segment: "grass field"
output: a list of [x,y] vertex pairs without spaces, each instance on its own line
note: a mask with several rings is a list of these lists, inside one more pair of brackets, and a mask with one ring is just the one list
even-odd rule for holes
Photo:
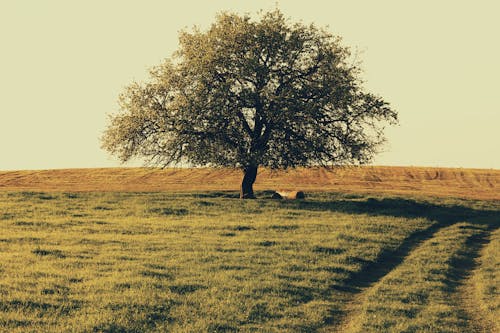
[[472,332],[487,329],[495,330],[496,318],[500,316],[499,281],[500,236],[499,231],[500,203],[496,200],[483,200],[338,193],[313,193],[304,201],[277,201],[266,199],[271,193],[259,192],[260,200],[240,201],[236,192],[153,193],[117,192],[38,192],[2,191],[0,198],[0,330],[7,332],[231,332],[422,332]]
[[202,332],[421,332],[497,332],[500,314],[499,285],[500,248],[498,172],[493,170],[401,168],[376,167],[333,170],[309,169],[276,174],[262,170],[256,188],[305,188],[309,197],[304,201],[269,201],[270,192],[259,192],[260,200],[242,202],[232,190],[241,176],[234,170],[91,169],[0,172],[0,314],[0,328],[6,332],[142,332],[147,331]]

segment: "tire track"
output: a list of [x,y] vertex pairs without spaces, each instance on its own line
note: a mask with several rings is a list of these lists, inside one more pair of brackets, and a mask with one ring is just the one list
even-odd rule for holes
[[[464,248],[454,254],[450,253],[452,260],[450,264],[451,268],[448,272],[444,281],[448,286],[449,304],[454,310],[461,323],[460,327],[467,332],[496,332],[494,324],[488,321],[480,310],[479,301],[473,298],[471,290],[474,286],[471,278],[475,269],[478,268],[480,252],[488,242],[491,226],[489,230],[477,229],[474,234],[470,235],[464,243]],[[363,305],[368,301],[368,297],[373,297],[372,293],[375,289],[384,288],[381,284],[387,274],[395,270],[409,258],[418,247],[421,254],[420,246],[428,247],[430,243],[426,241],[431,239],[439,231],[445,227],[456,228],[461,228],[460,223],[453,223],[446,225],[440,224],[427,229],[424,235],[412,235],[413,240],[405,242],[398,254],[397,264],[386,266],[382,269],[386,273],[380,276],[376,275],[378,279],[363,286],[360,290],[350,301],[344,309],[342,317],[334,325],[324,328],[322,332],[344,332],[354,329],[359,329],[363,312]],[[399,297],[404,297],[406,293],[402,291]],[[443,239],[441,234],[436,241]],[[436,326],[443,325],[436,322]],[[433,302],[427,306],[433,306]],[[431,322],[430,327],[435,324]]]
[[470,328],[470,332],[479,333],[498,333],[497,327],[483,311],[483,307],[481,305],[481,301],[477,298],[476,287],[473,278],[480,265],[481,252],[491,241],[491,235],[492,231],[488,231],[487,234],[483,234],[470,240],[471,256],[467,262],[462,265],[458,265],[456,274],[460,279],[455,289],[454,298],[458,308],[461,313],[468,321]]
[[385,276],[398,267],[412,251],[425,241],[433,237],[437,232],[446,227],[453,225],[455,223],[436,223],[428,228],[415,232],[405,239],[398,248],[392,251],[384,251],[374,263],[367,266],[358,273],[353,275],[345,284],[352,286],[349,291],[355,291],[355,294],[346,296],[346,290],[338,290],[338,295],[332,295],[332,297],[341,299],[347,304],[340,314],[337,310],[328,321],[329,325],[318,330],[320,332],[344,332],[349,325],[350,321],[357,316],[366,296],[366,292],[375,285]]

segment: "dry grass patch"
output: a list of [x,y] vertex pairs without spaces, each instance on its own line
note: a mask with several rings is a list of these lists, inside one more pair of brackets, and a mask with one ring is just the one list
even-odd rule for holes
[[[339,167],[329,171],[323,168],[300,168],[287,171],[271,171],[267,169],[260,169],[255,186],[256,190],[274,190],[282,188],[305,190],[306,197],[310,192],[325,191],[333,191],[393,195],[411,195],[449,197],[484,200],[500,200],[500,170],[488,169],[438,168],[424,167],[398,167],[364,166],[362,167]],[[183,169],[171,168],[167,169],[149,168],[103,168],[101,169],[72,169],[29,171],[0,171],[0,190],[9,191],[43,191],[47,192],[60,191],[102,191],[125,192],[180,191],[236,191],[241,183],[242,175],[241,170],[231,169],[213,169],[207,168]],[[50,194],[43,194],[46,200],[50,200]]]

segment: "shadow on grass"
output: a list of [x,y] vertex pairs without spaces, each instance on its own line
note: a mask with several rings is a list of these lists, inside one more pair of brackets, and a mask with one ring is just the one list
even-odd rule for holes
[[[490,230],[496,230],[499,226],[500,211],[493,209],[476,209],[459,205],[442,205],[405,199],[393,198],[374,199],[370,198],[364,201],[343,199],[332,201],[309,200],[305,201],[283,202],[287,206],[301,210],[338,212],[352,214],[363,214],[375,216],[384,216],[408,218],[423,218],[436,222],[426,229],[414,232],[405,239],[396,249],[382,251],[378,257],[372,262],[365,262],[362,269],[358,272],[351,274],[346,280],[338,281],[330,286],[330,297],[338,297],[347,300],[378,281],[394,269],[421,243],[433,237],[436,232],[443,228],[459,222],[467,222],[478,225],[485,226]],[[464,266],[454,272],[454,276],[450,281],[448,287],[453,290],[459,285],[466,275],[473,267],[473,262],[481,245],[484,241],[484,234],[478,238],[474,238],[469,241],[473,243],[472,251],[462,258],[465,262],[455,263],[457,267]],[[330,315],[324,324],[337,326],[347,314],[343,309],[338,307],[331,310]],[[497,207],[493,203],[491,207]]]
[[441,205],[400,198],[387,198],[379,199],[369,198],[364,201],[343,199],[331,201],[308,200],[300,201],[289,201],[283,203],[291,208],[295,208],[299,210],[324,211],[340,212],[351,214],[365,214],[375,216],[387,216],[409,218],[424,218],[435,221],[439,224],[443,225],[447,225],[463,221],[480,224],[496,224],[500,215],[500,210],[496,209],[476,209],[460,205]]
[[[453,271],[449,275],[449,279],[446,281],[446,285],[449,292],[454,292],[460,286],[466,278],[470,276],[471,272],[476,268],[478,263],[476,259],[479,255],[480,250],[487,244],[489,243],[487,237],[489,233],[484,229],[473,226],[464,226],[464,228],[469,228],[478,230],[480,232],[467,239],[465,250],[458,253],[458,256],[453,257],[452,263]],[[498,226],[490,226],[489,230],[494,230],[498,228]]]
[[[259,200],[261,205],[266,205],[272,202],[279,204],[285,207],[299,210],[340,212],[350,214],[362,214],[376,216],[385,216],[409,218],[424,218],[435,221],[440,224],[451,224],[462,221],[481,224],[492,224],[499,223],[494,220],[500,218],[500,205],[496,202],[491,202],[489,209],[477,209],[458,204],[438,204],[404,198],[382,198],[380,199],[372,198],[359,194],[345,194],[331,193],[326,197],[316,194],[309,196],[304,200],[289,200],[284,201],[268,200],[274,191],[266,191],[256,191],[257,197],[264,200]],[[212,191],[212,192],[189,194],[186,195],[197,198],[228,198],[235,199],[239,198],[239,193],[232,191]],[[294,214],[294,212],[289,212],[289,214]]]

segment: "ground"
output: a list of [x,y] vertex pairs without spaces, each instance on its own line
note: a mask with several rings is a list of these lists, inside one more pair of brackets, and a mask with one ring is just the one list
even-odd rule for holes
[[[351,180],[318,170],[307,171],[302,184],[310,184],[306,200],[292,201],[270,200],[271,190],[280,186],[295,188],[290,175],[263,175],[257,200],[239,200],[237,191],[194,189],[195,185],[178,189],[131,192],[125,189],[138,190],[176,172],[181,183],[189,175],[211,184],[225,184],[228,188],[239,175],[232,170],[150,170],[146,169],[74,170],[0,173],[0,254],[0,332],[164,332],[422,332],[498,332],[500,273],[500,202],[497,198],[498,172],[494,170],[428,169],[396,168],[392,176],[389,168],[367,170],[348,170]],[[331,191],[335,180],[343,191]],[[327,191],[317,191],[322,181]],[[325,178],[320,181],[310,174]]]

